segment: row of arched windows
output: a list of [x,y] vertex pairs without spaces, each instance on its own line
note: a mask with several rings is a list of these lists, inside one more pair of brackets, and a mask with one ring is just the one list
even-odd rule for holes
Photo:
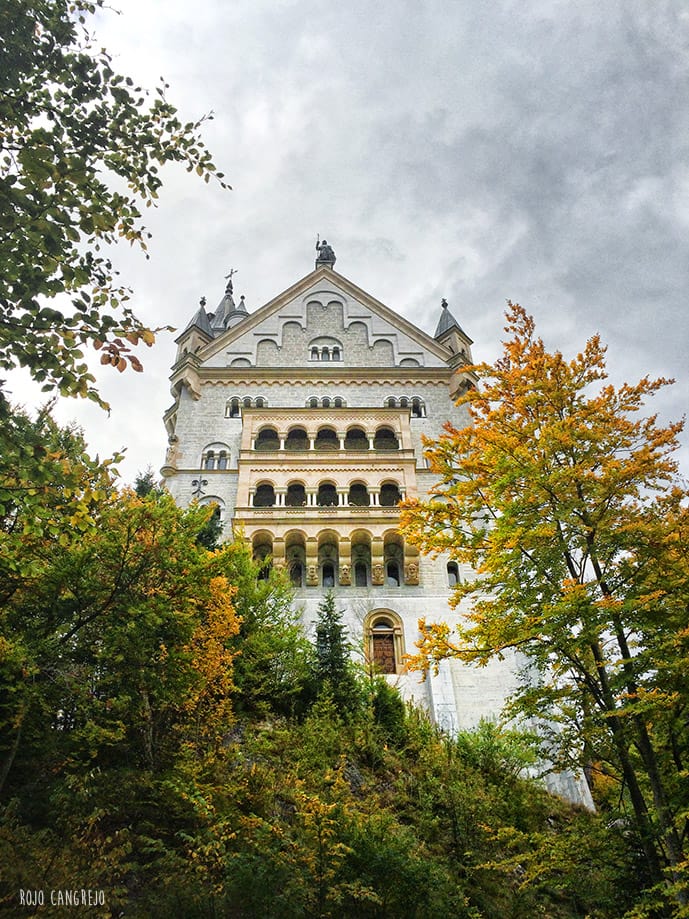
[[235,396],[228,400],[225,407],[225,418],[240,418],[242,408],[264,408],[268,407],[267,400],[263,397],[252,398],[247,396],[241,399]]
[[[242,398],[235,396],[228,400],[225,406],[225,418],[240,418],[242,408],[268,408],[268,401],[262,396],[252,398],[247,396]],[[409,409],[412,417],[426,417],[425,403],[418,397],[399,397],[390,396],[384,402],[385,407]],[[341,396],[331,397],[318,397],[312,396],[307,399],[305,405],[309,408],[341,408],[346,407],[346,402]]]
[[331,361],[336,362],[342,360],[342,352],[340,347],[336,345],[330,347],[326,345],[321,347],[316,346],[312,346],[310,350],[310,359],[313,361],[318,361],[327,362]]
[[[405,574],[404,545],[400,534],[393,530],[384,537],[381,555],[372,556],[371,536],[367,531],[358,531],[352,536],[350,552],[347,556],[341,556],[338,538],[335,533],[328,532],[321,534],[313,555],[307,556],[306,542],[302,533],[294,532],[287,536],[284,561],[294,587],[317,586],[327,589],[337,586],[368,587],[372,586],[401,587],[405,582],[405,577],[418,584],[418,569],[413,562]],[[263,563],[263,574],[267,576],[273,554],[273,537],[268,531],[261,531],[253,536],[253,553],[256,560]]]
[[385,401],[385,407],[394,408],[410,409],[411,417],[426,417],[425,403],[418,397],[409,397],[405,396],[399,397],[390,396]]
[[229,452],[222,450],[217,452],[211,449],[205,452],[202,459],[202,468],[206,470],[212,470],[216,469],[223,470],[228,468],[229,462]]
[[342,408],[346,406],[346,404],[343,398],[338,396],[333,398],[327,397],[318,398],[316,397],[310,397],[306,402],[306,407],[314,409],[319,407],[324,408]]
[[325,481],[319,484],[317,488],[307,492],[305,485],[300,481],[290,482],[284,491],[277,492],[273,482],[258,482],[254,488],[251,502],[253,507],[272,507],[276,506],[295,507],[317,506],[321,507],[340,506],[362,507],[367,506],[396,507],[403,497],[398,483],[393,481],[383,482],[378,489],[370,491],[366,483],[359,481],[352,482],[348,487],[337,487],[332,481]]
[[281,438],[277,430],[272,426],[266,426],[260,429],[254,441],[254,449],[265,451],[290,450],[298,451],[311,449],[327,451],[343,450],[398,450],[400,445],[395,430],[383,424],[370,435],[362,428],[353,424],[341,437],[333,427],[325,425],[319,428],[314,436],[310,436],[304,427],[298,426],[290,428],[285,438]]

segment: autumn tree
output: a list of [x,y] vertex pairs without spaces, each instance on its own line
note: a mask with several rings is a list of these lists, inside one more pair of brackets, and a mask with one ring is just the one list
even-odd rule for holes
[[118,281],[109,253],[110,244],[123,241],[147,249],[141,208],[155,203],[161,185],[160,166],[175,161],[208,180],[214,174],[226,188],[198,134],[202,121],[183,123],[165,95],[167,84],[162,83],[152,97],[129,78],[117,73],[107,52],[99,48],[89,30],[94,14],[106,6],[101,0],[7,0],[0,7],[0,142],[0,368],[24,367],[48,390],[99,400],[83,349],[89,344],[101,350],[101,362],[123,370],[128,364],[138,371],[142,365],[130,349],[142,341],[151,346],[155,332],[145,327],[126,304],[130,291]]
[[443,552],[472,566],[477,576],[457,585],[454,601],[466,615],[454,636],[447,625],[422,622],[416,667],[425,668],[451,656],[480,665],[512,648],[520,652],[529,666],[514,709],[559,723],[569,756],[578,750],[580,765],[603,762],[608,772],[618,778],[630,805],[650,884],[655,884],[682,915],[687,914],[687,816],[689,801],[685,780],[689,745],[686,727],[689,572],[686,562],[687,494],[679,487],[675,452],[682,423],[661,426],[656,418],[641,415],[646,400],[670,381],[643,379],[635,385],[611,386],[606,381],[605,349],[595,335],[571,361],[547,350],[534,331],[534,322],[519,305],[509,304],[504,355],[494,364],[473,366],[482,383],[459,400],[468,407],[472,422],[462,429],[448,425],[438,441],[427,441],[427,455],[439,481],[427,502],[406,501],[403,517],[405,536],[428,552]]

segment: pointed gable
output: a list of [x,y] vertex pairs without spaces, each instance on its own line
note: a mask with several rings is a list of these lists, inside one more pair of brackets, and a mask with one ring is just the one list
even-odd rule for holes
[[329,267],[319,267],[235,326],[219,334],[199,355],[203,366],[210,369],[233,366],[280,367],[310,367],[327,364],[344,367],[406,366],[445,367],[451,354],[443,345]]

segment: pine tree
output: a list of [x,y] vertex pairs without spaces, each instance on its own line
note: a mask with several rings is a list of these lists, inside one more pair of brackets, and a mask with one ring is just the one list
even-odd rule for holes
[[319,606],[316,628],[316,653],[314,667],[314,680],[317,694],[330,693],[337,708],[343,714],[352,713],[359,707],[361,700],[361,693],[350,656],[351,649],[346,637],[346,628],[342,620],[342,612],[336,608],[333,592],[328,592]]

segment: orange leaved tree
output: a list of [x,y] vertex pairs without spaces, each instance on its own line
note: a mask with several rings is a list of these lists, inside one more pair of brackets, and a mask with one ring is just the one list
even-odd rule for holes
[[605,349],[596,335],[573,360],[548,351],[534,333],[534,322],[518,304],[508,304],[504,355],[493,365],[474,365],[481,382],[459,400],[468,405],[472,423],[460,430],[448,424],[439,440],[426,442],[428,459],[439,478],[429,501],[404,503],[403,526],[405,537],[429,553],[443,552],[472,566],[477,575],[457,585],[454,601],[468,611],[456,634],[445,624],[420,623],[422,636],[413,665],[422,670],[450,656],[481,664],[509,649],[518,649],[528,661],[523,684],[513,699],[513,710],[559,722],[567,756],[585,766],[597,765],[620,782],[620,802],[637,834],[648,881],[678,915],[689,915],[687,891],[689,793],[686,780],[689,752],[688,708],[689,620],[688,514],[674,456],[682,423],[661,426],[655,416],[641,416],[645,401],[670,381],[643,379],[635,385],[615,387],[606,383]]

